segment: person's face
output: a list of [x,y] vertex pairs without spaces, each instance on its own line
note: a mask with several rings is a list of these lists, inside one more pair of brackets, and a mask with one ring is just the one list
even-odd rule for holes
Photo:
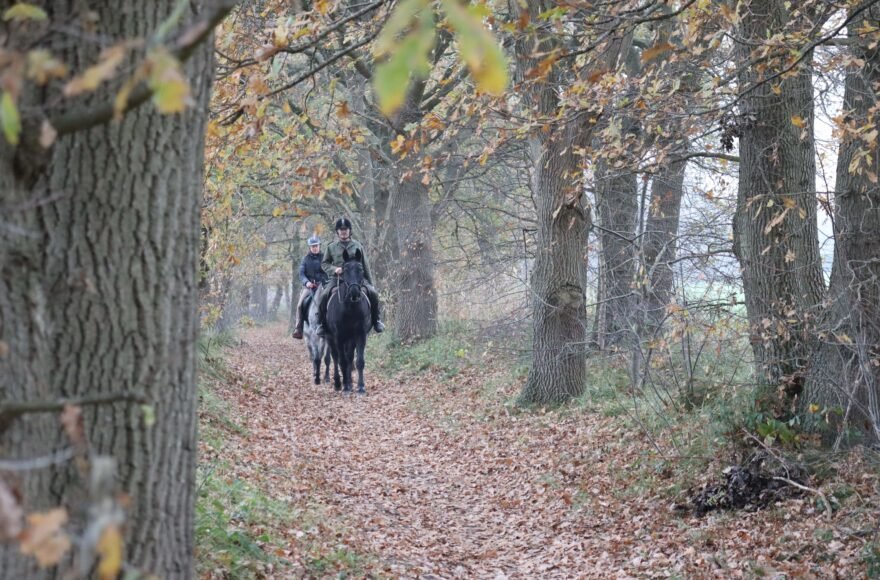
[[340,240],[342,241],[346,241],[350,240],[350,236],[351,232],[350,229],[346,228],[342,228],[342,229],[337,230],[337,234]]
[[309,246],[309,250],[312,254],[316,254],[320,253],[321,249],[320,244],[315,244],[317,245],[313,245]]

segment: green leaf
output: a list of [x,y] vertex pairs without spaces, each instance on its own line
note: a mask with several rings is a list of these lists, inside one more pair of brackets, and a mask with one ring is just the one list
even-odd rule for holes
[[19,21],[28,20],[43,21],[48,19],[46,12],[42,9],[33,5],[25,3],[17,3],[5,11],[3,15],[3,20],[6,21],[14,20]]
[[380,109],[384,114],[389,115],[398,109],[404,102],[409,79],[411,73],[421,76],[427,75],[430,71],[431,66],[428,55],[434,43],[434,24],[432,15],[428,13],[421,18],[419,28],[411,32],[395,47],[389,60],[377,66],[374,78],[374,87]]
[[404,0],[399,3],[386,22],[373,45],[373,53],[375,57],[380,57],[386,54],[393,53],[398,44],[397,38],[412,22],[421,11],[430,6],[428,0]]
[[484,28],[479,16],[467,10],[456,0],[441,0],[448,20],[454,31],[461,55],[477,85],[478,90],[497,96],[502,95],[508,86],[508,68],[506,59],[500,47],[490,32]]
[[6,140],[11,144],[16,146],[19,142],[19,138],[22,128],[19,113],[10,93],[8,92],[3,92],[0,98],[0,121]]
[[145,428],[150,428],[154,426],[156,422],[156,417],[155,410],[153,406],[148,404],[142,404],[141,409]]

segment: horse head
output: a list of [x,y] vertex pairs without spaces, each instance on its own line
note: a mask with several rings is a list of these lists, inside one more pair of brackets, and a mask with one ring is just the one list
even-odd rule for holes
[[364,283],[363,255],[358,248],[352,257],[347,250],[343,250],[343,263],[342,282],[345,287],[345,299],[351,302],[359,302],[363,294],[362,287]]

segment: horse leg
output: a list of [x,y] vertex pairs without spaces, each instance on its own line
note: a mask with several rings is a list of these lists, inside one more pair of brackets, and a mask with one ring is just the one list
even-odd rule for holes
[[330,348],[333,361],[334,373],[334,391],[340,391],[342,387],[341,382],[339,365],[340,361],[339,359],[340,353],[335,343],[331,343]]
[[[324,381],[329,384],[331,379],[330,378],[331,356],[329,348],[325,346],[323,358],[325,367]],[[319,363],[319,372],[320,374],[320,362]],[[320,356],[318,360],[320,361]]]
[[315,357],[313,354],[313,368],[314,384],[318,385],[321,384],[320,376],[321,364],[321,359],[319,355]]
[[354,355],[352,345],[346,344],[343,349],[344,351],[343,359],[345,363],[343,369],[343,388],[345,392],[352,392],[352,371]]
[[358,393],[363,394],[365,393],[364,371],[365,363],[364,356],[365,344],[365,340],[359,340],[357,344],[357,348],[356,352],[357,358],[356,362],[358,374]]

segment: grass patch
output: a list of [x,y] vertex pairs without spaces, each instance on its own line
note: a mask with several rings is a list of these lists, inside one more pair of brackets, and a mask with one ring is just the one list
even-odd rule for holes
[[277,555],[285,543],[268,531],[289,524],[292,520],[289,506],[283,502],[273,499],[251,484],[227,475],[228,467],[224,462],[200,467],[198,475],[198,495],[196,507],[196,525],[197,567],[200,575],[221,571],[225,577],[246,579],[264,577],[267,570],[282,567],[290,563]]
[[474,349],[474,330],[464,322],[442,322],[435,336],[424,340],[409,344],[402,343],[389,333],[379,335],[368,342],[369,358],[377,361],[384,371],[394,373],[419,373],[432,372],[437,373],[445,380],[451,379],[473,363]]
[[344,547],[341,547],[326,554],[310,558],[307,562],[306,567],[311,576],[324,576],[332,572],[336,572],[338,578],[357,577],[363,576],[365,568],[368,563],[368,559]]

